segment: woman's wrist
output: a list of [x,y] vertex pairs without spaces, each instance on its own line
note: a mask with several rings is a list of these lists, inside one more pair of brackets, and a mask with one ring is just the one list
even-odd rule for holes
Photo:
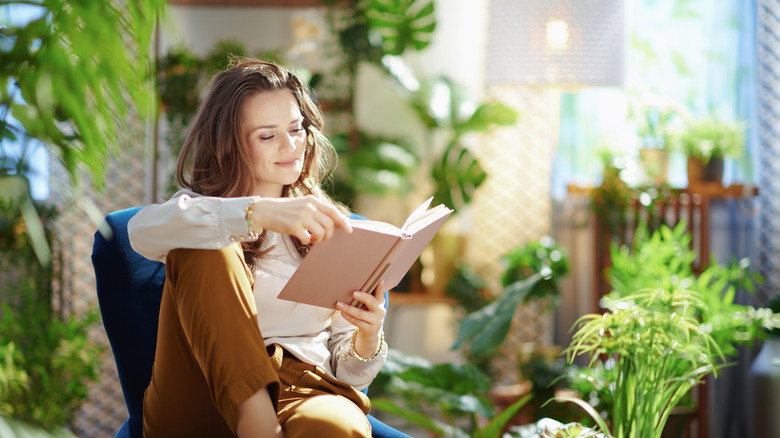
[[353,334],[350,345],[350,355],[363,362],[372,362],[378,357],[381,352],[384,340],[384,334],[382,330],[375,334],[367,336],[358,329]]
[[250,240],[256,240],[263,231],[263,227],[260,220],[260,209],[257,208],[261,197],[259,196],[252,196],[249,200],[248,204],[245,210],[245,218]]

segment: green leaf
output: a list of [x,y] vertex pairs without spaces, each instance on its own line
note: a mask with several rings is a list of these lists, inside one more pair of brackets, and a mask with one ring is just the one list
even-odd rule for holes
[[453,142],[448,145],[439,161],[431,170],[431,175],[436,185],[433,204],[441,203],[452,209],[457,209],[458,206],[468,204],[471,200],[473,193],[484,181],[487,177],[487,173],[483,170],[478,161],[469,150],[458,143]]
[[382,47],[384,55],[402,55],[409,46],[417,50],[422,50],[430,44],[432,34],[435,28],[434,1],[425,2],[422,6],[414,0],[388,2],[381,0],[370,0],[365,11],[369,27],[369,32],[378,35],[383,42]]
[[510,126],[516,124],[519,117],[519,112],[499,102],[481,104],[466,122],[455,127],[459,135],[468,132],[487,132],[494,126]]
[[452,428],[430,418],[422,413],[403,408],[391,400],[380,398],[375,398],[371,400],[372,408],[374,408],[402,418],[411,423],[420,426],[441,436],[451,436],[446,433]]
[[533,398],[533,394],[529,394],[518,400],[508,407],[500,414],[492,418],[488,424],[474,433],[473,438],[496,438],[500,437],[505,425],[511,420],[520,408]]
[[456,335],[456,339],[451,349],[456,349],[469,341],[469,349],[474,353],[482,353],[490,351],[501,345],[509,331],[517,306],[530,292],[534,286],[540,279],[540,275],[534,275],[508,286],[497,300],[483,308],[466,316],[460,324]]

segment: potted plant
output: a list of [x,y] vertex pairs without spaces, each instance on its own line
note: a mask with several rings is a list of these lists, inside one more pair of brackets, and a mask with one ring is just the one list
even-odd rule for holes
[[567,351],[570,363],[577,355],[586,354],[590,359],[590,366],[594,365],[603,357],[614,358],[615,379],[610,390],[613,396],[612,406],[608,416],[609,425],[586,401],[572,397],[556,397],[560,401],[574,402],[588,412],[604,434],[618,438],[639,437],[660,438],[672,411],[694,385],[698,384],[705,376],[716,372],[724,355],[697,316],[701,300],[698,293],[679,287],[668,289],[647,289],[616,299],[605,298],[608,311],[604,314],[591,314],[581,317],[576,324],[578,328]]
[[681,129],[675,135],[674,141],[681,150],[688,158],[688,176],[689,186],[701,182],[722,182],[724,158],[738,156],[742,151],[744,144],[744,123],[722,120],[712,116],[699,118],[688,118]]
[[[780,436],[780,424],[777,420],[777,416],[772,406],[777,406],[780,401],[780,328],[775,327],[767,330],[768,338],[764,342],[758,354],[751,365],[750,373],[754,394],[753,412],[754,428],[754,436]],[[780,313],[780,293],[769,300],[768,306],[775,314]]]
[[628,109],[637,126],[637,133],[640,143],[640,160],[649,178],[658,186],[667,183],[668,168],[670,147],[670,135],[674,126],[688,113],[686,108],[670,97],[651,94],[644,94]]

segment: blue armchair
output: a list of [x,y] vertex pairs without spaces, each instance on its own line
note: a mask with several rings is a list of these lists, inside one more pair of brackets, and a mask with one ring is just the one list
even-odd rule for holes
[[[164,264],[146,259],[131,249],[128,239],[127,223],[142,207],[136,207],[111,213],[106,216],[104,224],[111,229],[110,235],[105,236],[100,231],[96,232],[91,261],[95,270],[98,300],[103,322],[115,359],[118,373],[129,416],[116,434],[116,438],[142,438],[142,408],[144,392],[150,381],[155,352],[160,301],[165,277]],[[373,429],[373,438],[409,438],[409,436],[385,424],[370,415],[368,417]]]

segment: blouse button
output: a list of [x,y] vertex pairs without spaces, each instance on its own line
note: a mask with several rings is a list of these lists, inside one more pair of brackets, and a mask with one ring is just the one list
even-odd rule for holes
[[230,236],[229,239],[231,242],[235,242],[236,240],[237,239],[233,236]]

